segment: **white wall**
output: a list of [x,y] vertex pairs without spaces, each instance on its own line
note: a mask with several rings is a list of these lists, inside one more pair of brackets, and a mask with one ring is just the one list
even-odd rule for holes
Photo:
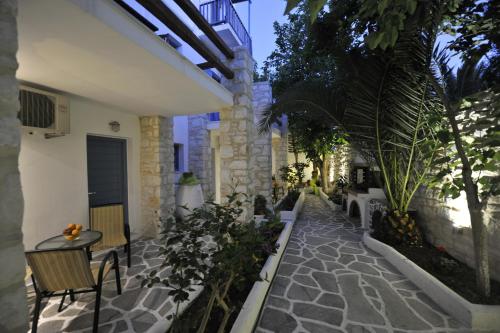
[[[139,119],[136,115],[128,114],[104,105],[77,97],[70,97],[71,134],[61,137],[46,140],[41,133],[29,134],[25,131],[22,137],[20,160],[20,171],[25,203],[23,224],[24,242],[26,249],[31,249],[39,242],[49,237],[60,234],[68,223],[79,223],[88,226],[88,193],[87,172],[86,139],[87,134],[100,135],[127,139],[129,219],[132,234],[140,231],[140,128]],[[117,133],[111,131],[108,124],[111,121],[118,121],[121,125],[121,130]]]

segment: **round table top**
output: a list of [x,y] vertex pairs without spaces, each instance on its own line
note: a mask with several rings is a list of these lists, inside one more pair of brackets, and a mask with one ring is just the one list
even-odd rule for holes
[[102,237],[102,233],[98,231],[81,231],[79,238],[74,240],[66,240],[64,235],[55,236],[41,242],[35,246],[35,250],[41,250],[64,249],[78,249],[88,247],[98,242]]

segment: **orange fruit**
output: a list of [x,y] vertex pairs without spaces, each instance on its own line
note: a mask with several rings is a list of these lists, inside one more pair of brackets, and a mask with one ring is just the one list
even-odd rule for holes
[[80,232],[79,230],[75,229],[73,230],[72,230],[71,234],[74,236],[78,236]]
[[82,230],[82,225],[80,224],[76,224],[76,229],[78,230]]
[[74,240],[75,238],[75,236],[71,235],[65,235],[65,238],[68,240]]
[[70,229],[75,229],[76,225],[75,227],[75,224],[68,224],[67,228],[68,227]]

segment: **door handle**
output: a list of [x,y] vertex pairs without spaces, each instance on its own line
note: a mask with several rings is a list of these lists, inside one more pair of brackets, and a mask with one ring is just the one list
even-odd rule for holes
[[95,192],[89,192],[88,195],[91,196],[89,195],[94,195],[97,193]]

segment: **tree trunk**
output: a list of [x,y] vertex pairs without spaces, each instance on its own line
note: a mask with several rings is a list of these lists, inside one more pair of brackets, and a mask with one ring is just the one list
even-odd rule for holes
[[323,157],[321,165],[321,181],[322,189],[324,193],[328,193],[328,187],[329,189],[328,182],[328,167],[327,158],[326,154],[323,154],[322,158]]
[[485,298],[489,298],[491,293],[490,286],[489,262],[488,245],[488,234],[486,226],[484,223],[484,212],[480,209],[471,209],[468,203],[471,220],[473,239],[474,253],[476,265],[476,282],[478,290]]
[[209,301],[205,309],[205,312],[202,319],[201,323],[197,331],[197,333],[203,333],[205,332],[208,321],[210,319],[210,315],[212,311],[215,299],[216,299],[216,291],[212,289],[211,295],[210,296]]
[[485,216],[483,210],[483,206],[479,199],[477,186],[474,182],[472,175],[472,171],[470,163],[466,155],[455,116],[455,112],[447,107],[447,113],[452,128],[456,149],[462,163],[462,175],[471,222],[475,259],[476,282],[479,293],[486,298],[490,297],[490,286],[489,267],[487,230],[484,221]]
[[453,108],[442,88],[432,75],[433,85],[443,102],[446,111],[447,117],[450,123],[456,149],[462,164],[462,176],[471,222],[475,260],[476,282],[478,291],[482,296],[486,298],[490,297],[490,284],[487,231],[484,210],[486,204],[480,202],[477,185],[473,181],[471,164],[466,154],[463,144],[459,127],[455,117],[457,113],[457,109]]

